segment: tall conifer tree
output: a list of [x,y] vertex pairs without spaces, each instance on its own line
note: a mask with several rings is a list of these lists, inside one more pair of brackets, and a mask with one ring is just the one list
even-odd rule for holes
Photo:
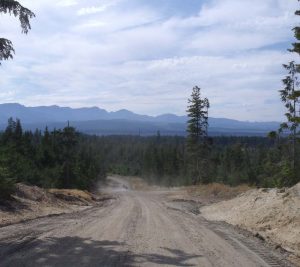
[[189,105],[187,111],[189,117],[187,130],[188,134],[187,141],[187,149],[189,156],[189,162],[191,163],[192,175],[193,183],[206,182],[207,178],[205,178],[205,170],[207,166],[204,165],[207,160],[207,144],[206,139],[207,141],[208,118],[209,100],[201,97],[201,90],[198,86],[194,86],[191,97],[188,101]]
[[[299,130],[300,122],[300,94],[298,78],[300,71],[300,65],[293,61],[283,65],[283,67],[287,70],[288,74],[283,80],[284,88],[280,91],[281,99],[285,106],[287,110],[285,115],[287,119],[286,123],[282,123],[279,131],[289,131],[289,135],[291,140],[292,172],[293,172],[292,179],[286,182],[287,184],[291,184],[296,182],[300,180],[300,174],[298,170],[299,160],[299,156],[298,149],[300,138],[300,128]],[[300,27],[298,26],[293,29],[296,42],[292,44],[293,48],[288,51],[296,53],[300,56]],[[300,10],[295,12],[295,15],[300,16]]]

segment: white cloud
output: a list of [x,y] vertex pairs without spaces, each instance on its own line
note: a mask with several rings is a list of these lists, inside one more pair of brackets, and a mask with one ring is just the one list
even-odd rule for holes
[[78,10],[77,14],[80,16],[94,14],[99,13],[104,11],[111,6],[115,4],[111,3],[109,4],[104,4],[99,6],[85,7]]
[[14,61],[4,62],[0,68],[0,102],[19,102],[29,105],[48,105],[55,104],[73,106],[98,106],[112,110],[126,108],[140,113],[155,114],[170,112],[184,115],[191,88],[196,84],[202,87],[212,104],[211,114],[216,117],[224,117],[253,120],[272,120],[281,119],[282,109],[277,90],[281,87],[281,79],[284,74],[281,64],[290,60],[294,56],[286,52],[292,35],[291,28],[297,23],[293,13],[297,6],[297,1],[275,0],[212,0],[200,9],[197,15],[183,16],[165,16],[159,6],[134,4],[131,0],[113,1],[98,1],[94,0],[76,1],[34,1],[24,0],[37,14],[37,18],[32,21],[33,30],[27,36],[21,35],[18,22],[13,17],[1,16],[0,32],[13,41],[17,52]]

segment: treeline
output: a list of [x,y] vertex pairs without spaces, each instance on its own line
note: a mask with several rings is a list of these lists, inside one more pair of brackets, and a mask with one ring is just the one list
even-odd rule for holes
[[[210,139],[210,144],[203,171],[204,183],[217,182],[233,185],[244,183],[262,187],[289,186],[296,183],[300,179],[294,179],[292,168],[289,144],[287,139],[276,140],[265,137],[215,137]],[[166,137],[158,135],[154,137],[124,136],[90,137],[91,144],[101,150],[105,156],[107,164],[107,168],[109,172],[123,175],[141,176],[150,183],[170,186],[179,185],[187,185],[197,183],[194,175],[193,168],[190,164],[185,137]]]
[[68,126],[61,130],[56,130],[49,132],[47,128],[42,132],[38,130],[34,132],[28,131],[23,131],[20,121],[18,120],[9,119],[7,129],[0,135],[0,195],[4,198],[11,193],[14,183],[21,182],[44,187],[71,188],[89,189],[96,180],[105,178],[105,168],[103,165],[103,157],[100,150],[95,150],[89,142],[86,142],[86,137],[76,132],[74,128]]
[[[8,197],[15,183],[20,182],[45,187],[90,189],[98,180],[105,179],[107,173],[142,177],[149,183],[169,186],[188,185],[199,183],[195,176],[195,166],[191,164],[185,137],[167,137],[158,135],[151,137],[129,136],[89,136],[80,134],[72,127],[68,126],[61,130],[48,131],[47,127],[43,132],[36,130],[35,132],[23,131],[19,120],[10,119],[7,128],[0,136],[0,198]],[[284,138],[278,139],[258,137],[214,137],[208,139],[209,146],[204,156],[205,160],[201,170],[202,183],[218,182],[233,185],[244,183],[262,187],[289,186],[298,182],[294,177],[289,140]],[[300,173],[299,164],[297,173]]]

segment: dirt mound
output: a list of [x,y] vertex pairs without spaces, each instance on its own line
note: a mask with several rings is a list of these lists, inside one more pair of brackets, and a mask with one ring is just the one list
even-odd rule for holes
[[54,199],[52,195],[50,194],[45,190],[36,186],[30,186],[23,184],[20,183],[16,184],[16,190],[14,196],[15,197],[29,200],[43,202],[49,202],[54,201]]
[[6,225],[49,215],[65,213],[69,213],[78,210],[84,209],[92,205],[99,200],[102,200],[103,196],[99,196],[97,197],[88,192],[79,190],[53,189],[43,189],[36,186],[30,186],[20,183],[16,185],[16,190],[11,200],[4,203],[0,208],[0,226]]
[[250,190],[251,188],[247,185],[242,185],[236,186],[234,187],[218,183],[210,183],[212,184],[193,186],[191,186],[187,188],[188,193],[191,195],[209,198],[219,199],[220,200],[230,199],[235,197],[242,193]]
[[201,208],[201,212],[204,217],[209,220],[224,221],[234,225],[237,225],[254,233],[262,237],[266,240],[276,244],[300,257],[300,183],[289,189],[254,189],[244,193],[233,199],[227,201],[223,201],[212,205]]
[[95,198],[92,194],[86,191],[79,190],[75,189],[49,189],[48,192],[52,194],[59,199],[66,201],[69,201],[80,205],[81,204],[89,204],[94,202]]

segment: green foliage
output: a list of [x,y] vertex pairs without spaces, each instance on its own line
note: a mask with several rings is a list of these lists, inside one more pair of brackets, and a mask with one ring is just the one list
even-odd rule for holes
[[0,151],[0,201],[7,200],[14,191],[14,188],[15,180],[11,178],[7,167],[7,159],[4,154],[2,148]]
[[[0,0],[0,13],[3,13],[12,15],[19,18],[20,23],[21,25],[22,33],[23,33],[27,34],[28,32],[31,28],[30,21],[35,15],[32,11],[21,5],[18,1],[12,0]],[[11,41],[4,38],[0,38],[0,64],[1,66],[1,61],[4,60],[12,59],[13,57],[14,52],[15,52]]]
[[[287,70],[288,74],[283,80],[284,88],[278,92],[280,92],[281,99],[286,109],[285,115],[288,120],[280,125],[279,133],[288,133],[291,141],[290,144],[290,148],[291,148],[289,161],[290,163],[289,167],[291,170],[285,176],[287,180],[283,183],[288,184],[292,184],[300,180],[300,176],[299,167],[300,163],[298,149],[299,151],[300,129],[299,130],[300,122],[300,94],[298,78],[300,71],[300,65],[293,61],[288,64],[284,64],[283,67]],[[296,42],[292,44],[293,48],[288,51],[294,52],[300,55],[300,43]],[[296,40],[300,41],[300,27],[297,26],[293,29]],[[296,16],[300,15],[300,11],[298,9],[295,13]]]
[[209,102],[207,98],[201,99],[201,89],[197,86],[193,88],[191,97],[188,101],[189,104],[187,109],[188,117],[189,117],[187,130],[188,134],[188,138],[187,139],[189,148],[197,153],[197,149],[194,148],[201,143],[203,143],[203,139],[207,136],[208,120],[208,114]]
[[281,99],[284,104],[287,111],[286,113],[287,121],[281,125],[280,131],[284,131],[289,130],[291,133],[291,138],[294,140],[299,134],[299,122],[298,122],[300,118],[298,114],[297,115],[297,110],[300,108],[299,103],[299,95],[300,91],[297,90],[298,80],[298,68],[296,64],[292,61],[287,65],[283,65],[288,72],[288,76],[283,79],[284,88],[278,92],[280,92]]
[[4,38],[0,38],[0,64],[1,66],[1,61],[11,59],[13,58],[13,53],[14,55],[15,51],[14,49],[11,41]]
[[[104,164],[110,172],[122,175],[134,176],[138,176],[142,177],[151,184],[157,184],[169,186],[190,185],[194,183],[194,174],[191,170],[186,144],[186,138],[182,137],[175,137],[157,136],[150,137],[128,136],[108,136],[104,137],[93,137],[93,146],[104,154]],[[287,164],[289,157],[289,144],[288,139],[283,138],[276,143],[268,138],[258,137],[214,137],[206,156],[207,159],[202,166],[204,168],[206,182],[218,182],[232,185],[236,185],[244,183],[259,186],[286,186],[289,179],[290,172],[287,172]]]
[[[190,159],[185,137],[168,137],[159,135],[150,137],[130,136],[110,136],[102,137],[80,135],[73,127],[67,127],[63,130],[26,132],[22,130],[21,123],[10,118],[5,132],[0,135],[0,198],[7,198],[13,190],[14,182],[21,182],[46,187],[90,189],[99,180],[105,179],[106,173],[108,172],[131,176],[140,176],[150,183],[170,186],[189,185],[194,183],[195,174],[191,169]],[[293,171],[290,159],[290,151],[289,140],[284,138],[278,139],[275,143],[273,139],[258,137],[214,137],[210,142],[200,170],[205,174],[203,182],[219,182],[232,185],[237,185],[243,183],[259,186],[286,186],[296,182],[292,179]]]
[[[292,44],[293,48],[289,50],[292,52],[294,52],[300,54],[300,43],[298,42],[296,42]],[[295,26],[297,27],[294,27],[293,32],[294,30],[294,36],[299,42],[300,38],[300,28],[299,26]],[[300,10],[297,10],[295,13],[295,15],[299,16],[300,14]]]
[[14,179],[8,178],[4,178],[1,174],[0,179],[0,202],[6,200],[10,198],[11,194],[13,194],[13,193],[15,189],[15,183]]
[[3,177],[0,187],[0,192],[4,192],[6,187],[15,181],[28,183],[44,187],[73,188],[88,189],[98,180],[105,178],[105,171],[102,162],[102,156],[99,151],[93,148],[93,143],[89,143],[89,138],[85,136],[81,136],[73,127],[66,127],[62,130],[55,130],[51,132],[46,128],[43,134],[39,130],[34,133],[30,132],[23,132],[20,121],[10,118],[5,132],[1,135],[0,144],[1,155],[0,162],[1,174]]
[[193,88],[191,97],[188,101],[189,105],[187,111],[189,119],[187,129],[188,134],[187,141],[187,147],[188,161],[190,165],[189,171],[191,176],[193,177],[193,182],[198,183],[200,182],[205,183],[209,181],[210,170],[209,169],[209,157],[210,149],[209,144],[207,141],[208,115],[209,102],[207,98],[201,98],[201,89],[197,86]]

